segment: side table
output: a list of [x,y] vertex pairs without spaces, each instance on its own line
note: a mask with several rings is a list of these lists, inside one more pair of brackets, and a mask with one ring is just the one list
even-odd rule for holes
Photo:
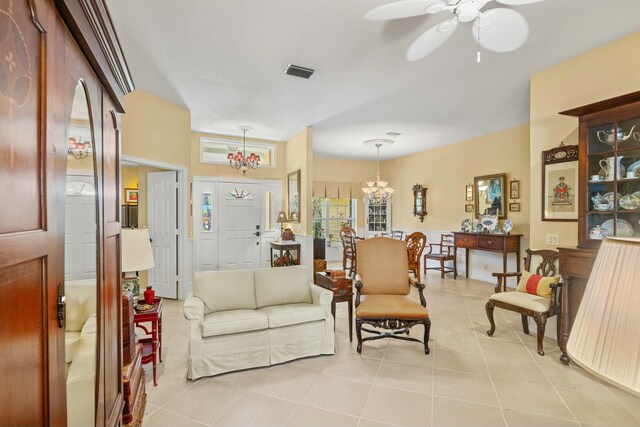
[[348,302],[349,331],[349,337],[352,342],[353,305],[353,284],[352,279],[345,277],[333,278],[323,272],[317,272],[315,275],[315,284],[333,292],[333,298],[331,306],[331,312],[335,320],[336,303],[341,302]]
[[[293,241],[274,241],[270,243],[270,258],[272,267],[275,267],[289,265],[300,265],[300,256],[301,244]],[[293,258],[290,252],[292,250],[296,252],[296,258]],[[279,256],[274,254],[274,250],[279,252]]]
[[[149,337],[139,339],[139,343],[143,344],[142,359],[142,364],[146,364],[152,361],[153,367],[153,372],[154,386],[157,386],[156,370],[157,364],[156,353],[159,357],[159,362],[162,362],[161,352],[162,342],[162,298],[156,297],[154,300],[154,307],[149,310],[140,312],[136,309],[134,316],[134,322],[136,327],[142,329]],[[142,323],[151,323],[151,330],[150,330]]]

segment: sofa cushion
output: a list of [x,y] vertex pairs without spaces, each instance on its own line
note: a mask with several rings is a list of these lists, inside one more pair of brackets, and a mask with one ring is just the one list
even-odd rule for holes
[[308,271],[305,266],[289,266],[291,267],[263,268],[254,270],[256,303],[258,308],[285,304],[312,303],[312,299],[308,281],[309,281]]
[[403,295],[367,295],[361,297],[360,303],[356,309],[356,318],[382,318],[380,319],[390,318],[410,320],[415,319],[425,319],[429,317],[427,309],[417,302]]
[[298,303],[300,304],[291,304],[265,307],[257,310],[266,314],[268,319],[269,328],[275,328],[290,325],[305,323],[325,319],[326,313],[324,307],[314,304]]
[[202,336],[206,337],[245,332],[266,329],[268,328],[268,319],[266,314],[256,310],[250,310],[243,309],[239,310],[233,310],[216,312],[205,315],[202,324]]
[[87,280],[65,281],[65,296],[66,308],[65,331],[79,332],[89,317],[97,312],[96,279],[85,279]]
[[519,292],[501,292],[494,294],[490,297],[490,300],[497,301],[538,312],[543,313],[549,310],[550,304],[550,300],[548,297],[544,297],[523,292]]
[[252,270],[233,270],[229,271],[202,271],[194,273],[193,294],[204,302],[205,306],[205,313],[220,311],[242,309],[256,309],[256,297],[254,289],[254,276]]
[[72,362],[74,356],[78,345],[80,340],[80,332],[67,331],[65,334],[65,362],[68,363]]

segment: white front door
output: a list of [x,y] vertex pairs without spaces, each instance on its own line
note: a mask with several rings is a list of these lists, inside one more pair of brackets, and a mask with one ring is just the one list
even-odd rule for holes
[[148,284],[152,286],[157,296],[176,299],[178,274],[177,267],[177,247],[178,233],[177,204],[177,174],[174,170],[170,172],[155,172],[147,174],[148,225],[155,265],[149,272]]
[[65,218],[65,280],[69,281],[85,279],[95,279],[97,274],[96,267],[96,201],[94,180],[93,176],[86,176],[68,175],[67,180],[67,188],[65,200],[66,211]]
[[219,206],[219,270],[248,269],[258,268],[262,265],[260,259],[261,227],[261,184],[247,183],[230,183],[220,182],[218,194]]

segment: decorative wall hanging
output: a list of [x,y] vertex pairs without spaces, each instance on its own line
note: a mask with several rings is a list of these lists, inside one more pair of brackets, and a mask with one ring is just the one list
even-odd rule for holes
[[472,204],[466,204],[465,207],[465,212],[469,213],[473,212],[474,205]]
[[515,202],[513,203],[509,203],[509,211],[512,212],[520,212],[520,203]]
[[505,181],[505,173],[482,176],[474,178],[475,196],[477,200],[475,214],[477,219],[484,215],[497,215],[500,219],[504,219],[506,215],[504,195]]
[[576,196],[578,192],[578,145],[565,146],[562,142],[560,146],[542,152],[542,221],[578,221],[578,209]]
[[137,204],[138,202],[138,189],[132,188],[126,188],[124,189],[125,197],[125,203],[130,204]]
[[466,189],[465,200],[469,202],[472,201],[473,201],[473,185],[470,184],[466,186]]
[[518,180],[511,180],[510,183],[509,187],[510,191],[510,199],[514,200],[516,199],[520,199],[520,195],[519,191],[520,185],[520,181]]
[[413,195],[413,212],[414,216],[419,217],[422,223],[427,213],[426,208],[426,196],[427,188],[423,188],[420,184],[416,184],[412,187]]

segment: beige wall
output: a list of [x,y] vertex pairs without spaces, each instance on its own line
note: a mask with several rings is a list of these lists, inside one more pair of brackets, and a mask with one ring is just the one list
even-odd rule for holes
[[[377,162],[373,161],[345,159],[313,156],[313,182],[340,183],[358,183],[360,188],[367,181],[371,181],[375,179]],[[353,198],[357,198],[357,227],[364,227],[364,207],[361,193],[354,194]],[[314,194],[317,196],[322,196],[322,194]]]
[[[286,182],[287,174],[296,170],[301,169],[300,216],[301,220],[300,224],[293,224],[292,227],[296,234],[312,234],[312,220],[311,216],[312,210],[313,169],[314,171],[312,144],[313,146],[313,132],[311,127],[305,127],[286,142],[286,170],[283,176],[283,198],[287,200]],[[288,206],[288,199],[284,204]]]
[[535,248],[546,248],[546,234],[559,234],[559,246],[575,246],[577,242],[577,223],[549,222],[541,222],[541,152],[558,145],[564,139],[566,144],[577,143],[577,138],[574,132],[578,124],[578,119],[559,115],[558,112],[613,97],[640,90],[640,57],[637,53],[640,48],[640,31],[600,48],[593,50],[531,76],[530,166],[531,188],[530,198],[531,212],[531,246]]
[[[514,233],[529,234],[529,178],[528,174],[529,158],[529,127],[524,125],[518,127],[502,131],[403,157],[383,162],[381,168],[381,179],[389,181],[396,189],[392,202],[392,227],[396,228],[446,231],[459,229],[462,219],[470,218],[472,214],[465,212],[465,186],[473,183],[473,177],[492,174],[506,173],[507,181],[514,179],[520,180],[521,212],[507,212],[507,217],[514,222]],[[413,194],[411,188],[417,183],[427,188],[427,215],[421,224],[419,218],[413,216]],[[511,202],[507,197],[504,202]]]
[[276,167],[260,167],[255,170],[248,171],[245,177],[240,170],[232,168],[227,164],[220,164],[200,163],[200,138],[205,137],[215,139],[219,139],[236,141],[242,144],[242,137],[237,137],[225,135],[211,134],[192,132],[190,140],[190,164],[191,176],[210,176],[236,178],[241,179],[245,178],[258,179],[282,179],[286,174],[286,146],[285,142],[247,138],[247,142],[251,142],[276,145]]
[[124,189],[127,188],[138,188],[138,166],[125,166],[121,168],[121,185],[122,189],[121,200],[123,204],[125,200]]
[[124,105],[126,113],[122,117],[122,154],[145,159],[188,167],[190,162],[191,111],[142,90],[138,89],[124,97]]

